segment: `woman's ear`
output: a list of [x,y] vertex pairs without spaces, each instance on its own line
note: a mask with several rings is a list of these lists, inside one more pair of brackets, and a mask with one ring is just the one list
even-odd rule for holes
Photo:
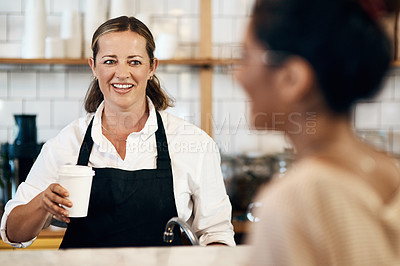
[[279,74],[279,78],[281,98],[286,104],[292,104],[301,101],[307,95],[314,86],[314,73],[313,69],[309,63],[305,60],[299,57],[294,57],[287,60],[284,64]]
[[154,74],[158,66],[159,61],[158,60],[157,58],[153,58],[153,61],[150,67],[150,76],[154,76]]
[[95,62],[93,58],[91,56],[88,60],[88,63],[91,68],[93,75],[96,79],[97,76],[95,70]]

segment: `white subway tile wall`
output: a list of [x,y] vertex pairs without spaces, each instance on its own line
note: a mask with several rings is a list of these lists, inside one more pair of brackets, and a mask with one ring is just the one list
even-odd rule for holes
[[22,100],[28,98],[35,98],[37,94],[37,73],[33,72],[33,73],[23,71],[25,72],[11,72],[10,75],[10,97],[13,98],[19,98]]
[[7,16],[5,15],[0,15],[0,41],[6,41],[7,39],[7,30],[6,28],[7,24],[6,20],[7,22]]
[[[83,100],[88,86],[93,76],[88,66],[45,65],[24,65],[2,64],[0,68],[0,142],[13,142],[14,134],[14,114],[24,113],[37,115],[38,139],[41,143],[56,135],[59,130],[78,117],[84,115]],[[213,114],[214,138],[223,153],[259,152],[272,154],[290,146],[281,133],[256,131],[250,129],[250,108],[251,104],[246,95],[232,75],[232,70],[227,67],[215,67],[213,79]],[[185,58],[199,56],[199,10],[200,0],[129,0],[129,15],[138,15],[145,20],[155,37],[163,31],[175,34],[178,40],[178,50],[175,57]],[[361,135],[395,153],[400,154],[400,69],[394,68],[387,76],[383,85],[383,90],[372,100],[361,102],[355,106],[353,119],[355,128]],[[213,28],[213,57],[218,58],[239,58],[241,51],[241,43],[254,0],[212,0]],[[200,126],[200,88],[198,71],[196,67],[161,65],[157,71],[163,87],[176,101],[175,106],[168,111]],[[0,0],[0,57],[21,57],[21,42],[23,35],[24,16],[26,0]],[[47,35],[51,37],[59,37],[62,12],[69,9],[80,11],[83,19],[87,0],[46,0],[47,15]],[[98,0],[110,4],[111,0]]]
[[378,129],[380,126],[380,111],[381,103],[371,102],[367,103],[360,103],[356,106],[355,117],[355,124],[356,128],[361,129]]
[[21,56],[21,43],[19,42],[11,42],[3,43],[5,42],[0,42],[0,57],[7,58],[17,58]]
[[52,125],[60,127],[63,127],[68,124],[72,121],[79,117],[80,113],[80,102],[75,100],[55,100],[53,103],[53,110],[52,108],[53,113],[52,122],[51,120]]
[[21,41],[23,36],[24,21],[24,17],[23,14],[17,14],[13,15],[8,15],[7,17],[7,21],[6,25],[7,29],[6,35],[7,37],[7,41]]
[[82,99],[85,95],[88,87],[93,78],[93,75],[88,65],[87,67],[82,69],[82,72],[80,72],[72,71],[67,73],[67,77],[65,82],[65,86],[66,90],[65,95],[68,99],[73,99],[77,100]]
[[28,100],[24,102],[24,113],[31,114],[36,114],[37,116],[36,121],[37,127],[42,128],[42,127],[47,128],[51,127],[52,107],[51,109],[52,103],[50,100]]
[[0,72],[0,98],[3,99],[7,98],[8,92],[8,76],[7,72]]
[[[22,113],[22,103],[24,102],[17,100],[1,99],[0,102],[0,109],[1,107],[0,115],[0,119],[2,128],[5,129],[14,127],[15,123],[14,118],[14,114],[18,114]],[[7,139],[3,140],[7,142]]]
[[383,129],[400,128],[400,121],[399,117],[400,113],[400,106],[399,102],[382,102],[380,118],[381,122],[381,126]]
[[21,13],[22,7],[21,2],[23,1],[21,0],[15,0],[11,1],[3,0],[1,2],[0,8],[0,12],[3,13]]
[[53,98],[64,98],[65,96],[65,73],[60,72],[62,73],[55,72],[51,73],[41,72],[42,73],[38,73],[38,85],[39,83],[38,90],[38,96],[40,99]]

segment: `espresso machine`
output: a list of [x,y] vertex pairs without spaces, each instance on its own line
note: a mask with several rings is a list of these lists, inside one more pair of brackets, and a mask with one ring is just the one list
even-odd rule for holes
[[2,168],[0,172],[1,184],[3,185],[0,188],[3,190],[0,196],[2,198],[3,204],[13,197],[19,184],[24,182],[40,150],[42,145],[37,143],[36,115],[16,114],[14,117],[17,131],[15,141],[11,144],[7,143],[1,144],[1,150]]

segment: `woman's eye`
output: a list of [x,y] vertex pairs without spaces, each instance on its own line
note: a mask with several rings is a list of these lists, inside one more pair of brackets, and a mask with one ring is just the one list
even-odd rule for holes
[[115,60],[110,60],[112,59],[104,61],[104,64],[108,64],[109,65],[115,63]]
[[134,65],[141,65],[141,62],[138,60],[133,60],[129,62],[131,63],[129,64]]

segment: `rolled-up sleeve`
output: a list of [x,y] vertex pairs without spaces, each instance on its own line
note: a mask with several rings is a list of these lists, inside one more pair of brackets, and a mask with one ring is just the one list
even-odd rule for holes
[[6,230],[8,216],[15,207],[25,204],[31,200],[35,196],[41,191],[25,182],[23,182],[19,186],[15,196],[13,199],[7,202],[3,216],[1,220],[0,232],[2,240],[6,243],[14,247],[19,248],[24,248],[30,246],[36,238],[26,242],[16,243],[10,242],[7,237]]
[[204,246],[208,244],[216,242],[225,244],[229,246],[235,246],[233,227],[231,221],[231,215],[232,207],[228,196],[225,187],[220,165],[221,160],[218,148],[215,142],[207,135],[199,129],[186,125],[185,130],[180,131],[180,134],[176,135],[171,138],[170,149],[174,180],[175,193],[178,215],[186,221],[191,226],[195,233],[199,238],[200,244]]
[[36,238],[36,237],[30,241],[18,243],[14,243],[9,241],[6,234],[6,222],[8,217],[8,213],[5,212],[3,215],[2,220],[1,218],[0,234],[3,241],[4,242],[16,248],[25,248],[29,246],[33,243]]
[[233,227],[231,223],[231,204],[228,196],[226,193],[220,166],[220,157],[217,146],[214,142],[210,142],[210,149],[201,158],[198,162],[198,173],[196,178],[197,184],[195,193],[193,194],[194,210],[193,228],[200,233],[200,244],[205,245],[215,242],[223,243],[230,246],[235,246]]

